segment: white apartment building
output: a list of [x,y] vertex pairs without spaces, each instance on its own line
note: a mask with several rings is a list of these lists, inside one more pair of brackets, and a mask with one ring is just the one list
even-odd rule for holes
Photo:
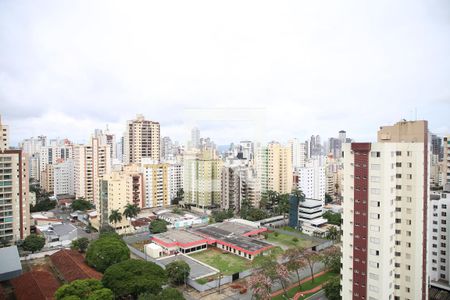
[[96,205],[98,201],[99,193],[99,178],[111,171],[110,148],[106,145],[101,145],[99,139],[92,137],[87,145],[76,145],[74,148],[74,180],[75,197],[82,197],[89,201],[93,202]]
[[381,127],[378,133],[378,143],[349,143],[344,145],[343,214],[343,221],[341,285],[341,299],[365,299],[369,300],[388,299],[428,299],[427,266],[427,207],[429,200],[429,163],[428,126],[427,121],[403,121],[391,126]]
[[442,185],[447,186],[445,185],[450,185],[450,134],[449,136],[445,136],[443,139],[443,155],[442,172],[442,176],[441,181],[442,179]]
[[293,169],[303,167],[305,166],[306,158],[306,147],[305,143],[301,143],[298,139],[294,139],[289,141],[288,144],[291,149],[291,160]]
[[449,282],[450,278],[450,218],[450,192],[442,191],[431,192],[430,202],[429,217],[430,221],[429,226],[428,244],[429,250],[428,254],[429,260],[429,268],[430,284],[433,286],[450,291],[450,286]]
[[170,196],[170,202],[168,203],[172,204],[172,201],[176,198],[177,194],[177,192],[183,189],[183,164],[179,163],[169,163],[168,169],[168,173],[169,179],[168,177]]
[[9,129],[8,125],[3,124],[1,118],[1,114],[0,117],[0,150],[5,150],[9,148]]
[[40,181],[40,185],[43,190],[51,194],[54,192],[54,173],[53,164],[47,164],[43,170],[41,172]]
[[61,195],[75,195],[75,187],[74,164],[74,159],[68,159],[63,161],[60,161],[53,165],[54,175],[54,196]]
[[47,164],[54,164],[58,161],[62,159],[62,160],[69,159],[73,158],[73,145],[69,141],[65,140],[63,141],[59,141],[55,144],[49,146],[45,146],[41,147],[39,157],[40,170],[41,172],[46,169]]
[[298,179],[297,185],[298,189],[304,193],[306,198],[320,200],[324,203],[325,199],[326,181],[325,172],[324,157],[317,157],[310,160],[306,163],[305,167],[295,168],[295,174]]
[[124,164],[135,163],[141,163],[142,158],[149,159],[160,162],[160,124],[157,122],[145,120],[143,115],[137,115],[136,119],[128,121],[124,137]]

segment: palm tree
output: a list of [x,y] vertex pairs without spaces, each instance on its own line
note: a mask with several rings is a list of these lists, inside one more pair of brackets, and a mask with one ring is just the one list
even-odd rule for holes
[[131,227],[131,219],[137,216],[140,210],[140,209],[136,204],[132,204],[128,203],[124,208],[123,214],[130,222],[130,229]]
[[115,225],[122,220],[122,214],[118,211],[120,210],[111,210],[111,212],[109,216],[109,221],[110,223],[114,223]]
[[275,191],[270,190],[268,191],[267,192],[267,196],[268,202],[270,206],[270,210],[273,212],[279,197],[278,193]]

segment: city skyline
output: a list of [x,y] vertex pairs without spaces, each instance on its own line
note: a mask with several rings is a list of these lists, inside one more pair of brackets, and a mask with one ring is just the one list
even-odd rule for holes
[[[450,26],[447,1],[424,3],[420,1],[381,1],[364,5],[351,1],[324,4],[287,1],[274,5],[267,2],[229,3],[225,5],[208,1],[189,3],[138,3],[123,5],[115,3],[65,3],[59,2],[21,3],[4,1],[0,5],[0,57],[0,104],[4,121],[11,126],[11,145],[17,145],[20,140],[42,134],[52,137],[68,138],[76,142],[86,142],[93,128],[105,128],[107,123],[112,132],[122,136],[126,122],[138,113],[161,123],[161,135],[183,142],[188,135],[188,111],[193,109],[260,110],[265,124],[267,141],[274,139],[286,141],[292,138],[306,139],[314,133],[329,138],[342,128],[355,140],[370,140],[380,124],[394,123],[402,119],[430,119],[430,130],[441,136],[450,131],[445,117],[450,107]],[[212,137],[218,145],[253,137],[248,121],[231,119],[199,124],[203,135]]]

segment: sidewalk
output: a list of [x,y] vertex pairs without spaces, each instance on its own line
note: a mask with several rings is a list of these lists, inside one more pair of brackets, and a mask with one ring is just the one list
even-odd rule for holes
[[[320,285],[310,290],[306,291],[301,291],[297,293],[294,297],[294,299],[298,299],[299,298],[301,294],[306,294],[313,293],[321,289],[323,284]],[[284,293],[284,290],[282,289],[271,294],[271,297],[275,297]],[[286,288],[287,291],[298,286],[298,282],[295,283]],[[305,278],[299,282],[302,284],[312,279],[311,275],[310,277]],[[326,271],[322,271],[315,274],[314,275],[315,278],[322,275],[326,273]]]

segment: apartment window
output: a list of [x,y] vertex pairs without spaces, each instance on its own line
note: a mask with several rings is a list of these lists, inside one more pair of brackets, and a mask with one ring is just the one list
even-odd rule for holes
[[400,257],[401,255],[401,253],[399,252],[395,252],[395,256],[397,257]]
[[397,218],[396,220],[395,218],[395,223],[397,224],[401,224],[401,219]]
[[412,174],[407,174],[407,179],[412,179]]
[[442,212],[441,215],[442,217],[446,217],[447,216],[446,212]]
[[396,165],[396,167],[401,167],[403,165],[399,162],[397,162]]
[[402,174],[396,174],[396,178],[398,179],[402,178]]
[[377,151],[372,151],[371,153],[371,157],[380,157],[381,155],[381,153]]
[[412,168],[412,164],[410,161],[408,164],[407,162],[407,167],[410,168]]
[[396,185],[396,189],[399,190],[401,189],[401,185]]

